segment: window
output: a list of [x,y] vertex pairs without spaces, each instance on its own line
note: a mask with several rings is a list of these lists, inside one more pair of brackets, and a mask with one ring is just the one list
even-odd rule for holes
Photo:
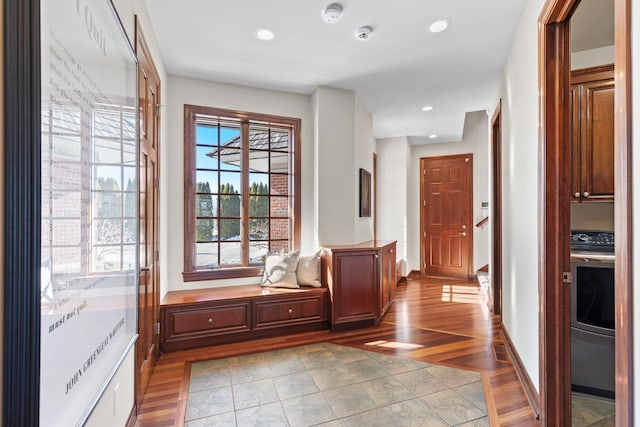
[[271,251],[286,251],[300,246],[300,120],[296,119],[185,105],[185,266],[183,276],[185,281],[256,276],[261,273],[266,254]]
[[[136,132],[135,109],[118,105],[97,104],[85,109],[72,105],[54,105],[42,107],[42,257],[43,273],[49,281],[49,276],[57,282],[93,274],[130,271],[136,268],[135,242],[137,230]],[[82,121],[88,117],[91,125],[83,128]]]

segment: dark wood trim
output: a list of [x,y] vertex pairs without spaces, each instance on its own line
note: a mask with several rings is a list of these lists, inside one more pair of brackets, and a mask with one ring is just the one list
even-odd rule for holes
[[[570,270],[568,233],[570,229],[568,198],[570,178],[567,174],[570,155],[569,143],[571,132],[571,118],[569,112],[571,74],[569,60],[569,20],[580,0],[547,0],[539,19],[539,70],[540,108],[541,192],[543,225],[540,236],[540,374],[541,418],[545,425],[570,425],[570,378],[569,287],[562,284],[562,272]],[[616,93],[614,150],[615,154],[615,217],[616,251],[615,270],[616,296],[616,426],[633,426],[633,397],[632,264],[632,197],[631,95],[631,0],[615,0],[615,89]]]
[[126,423],[126,427],[135,427],[137,422],[137,404],[134,404],[129,415]]
[[491,227],[492,255],[492,263],[490,283],[492,290],[492,301],[491,303],[494,314],[501,315],[502,309],[502,116],[501,112],[502,100],[500,99],[491,120],[491,154],[492,176],[492,215],[493,215]]
[[632,138],[632,122],[631,59],[631,0],[615,0],[615,115],[614,149],[615,197],[615,234],[616,238],[615,255],[616,322],[615,326],[616,358],[616,426],[629,427],[634,425],[634,396],[633,389],[634,379],[633,362],[634,358],[633,347],[633,229]]
[[4,268],[3,403],[2,426],[38,426],[40,403],[40,330],[41,204],[41,85],[40,0],[3,0],[3,15],[4,55],[3,59],[4,145]]
[[522,385],[530,405],[537,419],[540,419],[540,396],[537,391],[510,337],[504,326],[504,324],[500,322],[500,335],[519,379]]
[[[290,166],[293,172],[293,189],[290,195],[294,196],[293,205],[293,212],[289,213],[293,221],[293,229],[290,238],[292,249],[300,249],[301,240],[301,119],[249,112],[184,104],[184,127],[183,131],[184,141],[184,255],[183,281],[214,280],[218,279],[260,276],[262,272],[262,267],[248,266],[248,250],[244,250],[245,258],[243,262],[244,266],[222,268],[215,270],[198,270],[194,269],[195,259],[195,221],[188,220],[195,217],[195,195],[193,191],[196,181],[195,137],[195,123],[198,115],[232,117],[239,120],[243,140],[248,140],[249,128],[247,122],[254,121],[262,122],[271,125],[285,125],[291,128],[293,143],[290,149],[293,154],[293,160]],[[249,199],[244,197],[241,211],[241,215],[249,210]],[[249,225],[247,221],[242,227],[241,234],[246,237],[249,233]],[[243,149],[243,164],[249,164],[249,151]],[[248,182],[248,168],[243,173],[244,177],[243,182]]]
[[598,80],[608,80],[614,78],[614,64],[607,64],[603,65],[573,70],[571,72],[571,84],[576,84]]
[[377,190],[377,155],[374,151],[373,156],[372,181],[373,193],[372,191],[373,197],[373,207],[372,211],[373,211],[372,217],[373,227],[373,240],[377,240],[377,203],[378,199]]
[[[241,220],[240,223],[242,262],[243,266],[248,266],[250,261],[249,252],[249,244],[250,224],[248,220]],[[249,150],[243,148],[241,151],[241,168],[240,168],[242,179],[241,183],[248,183],[250,178],[249,169],[249,165],[250,159]],[[248,190],[245,194],[244,187],[241,192],[244,193],[244,197],[241,197],[240,218],[249,218],[249,212],[250,202],[249,204]],[[245,121],[241,123],[241,141],[249,141],[249,123]],[[269,164],[268,168],[269,174],[271,171],[271,167]],[[192,146],[192,152],[194,147]]]
[[479,228],[483,226],[489,222],[489,218],[490,217],[486,216],[483,218],[477,223],[475,225],[476,228]]
[[540,309],[539,327],[540,405],[540,415],[543,425],[557,426],[570,425],[571,409],[570,359],[570,288],[562,282],[562,273],[570,270],[569,248],[570,214],[569,198],[571,171],[568,167],[571,147],[570,79],[569,32],[568,19],[580,0],[547,0],[540,18],[539,36],[540,142],[540,209],[539,216],[542,220],[540,231],[539,277]]
[[182,273],[184,282],[196,281],[211,280],[234,278],[251,277],[257,277],[262,274],[263,268],[261,267],[239,267],[237,268],[230,268],[215,270],[202,270],[186,271]]
[[[465,153],[461,154],[425,157],[420,158],[420,169],[419,173],[420,179],[420,202],[423,202],[420,206],[420,271],[422,278],[427,276],[425,260],[427,256],[427,250],[424,239],[426,231],[426,223],[425,202],[426,198],[425,189],[425,165],[426,161],[449,159],[469,157],[469,200],[470,218],[473,218],[473,192],[474,188],[473,177],[473,162],[474,158],[473,153]],[[473,244],[474,234],[473,229],[470,225],[468,231],[469,235],[469,259],[467,273],[467,279],[474,280],[473,269]]]

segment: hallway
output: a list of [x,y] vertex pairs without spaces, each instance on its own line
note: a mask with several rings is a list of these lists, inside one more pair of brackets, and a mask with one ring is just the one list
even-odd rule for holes
[[339,333],[324,331],[163,354],[156,367],[139,410],[138,426],[165,426],[180,425],[183,419],[188,391],[188,366],[192,362],[320,342],[329,342],[451,367],[467,369],[480,373],[484,389],[489,418],[492,425],[538,425],[507,354],[499,333],[499,318],[493,316],[480,304],[477,285],[472,282],[437,278],[411,279],[399,286],[393,304],[378,327]]

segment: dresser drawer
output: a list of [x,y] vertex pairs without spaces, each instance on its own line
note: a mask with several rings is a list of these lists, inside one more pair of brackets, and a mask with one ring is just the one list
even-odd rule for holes
[[248,301],[234,304],[210,306],[189,307],[189,308],[184,307],[168,309],[165,314],[166,327],[165,332],[165,338],[169,340],[180,337],[198,335],[202,335],[209,336],[219,334],[233,333],[250,330],[250,305]]
[[282,300],[258,301],[255,302],[255,329],[267,328],[281,326],[289,324],[295,324],[320,321],[326,320],[325,309],[325,302],[326,294],[308,297]]

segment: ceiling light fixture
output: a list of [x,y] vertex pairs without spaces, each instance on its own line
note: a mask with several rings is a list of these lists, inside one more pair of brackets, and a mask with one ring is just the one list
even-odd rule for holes
[[335,23],[339,21],[342,15],[343,7],[337,3],[333,3],[328,6],[322,11],[322,15],[325,22],[330,23]]
[[273,31],[270,30],[266,28],[259,28],[255,30],[255,37],[263,41],[269,41],[273,39],[274,35]]
[[438,135],[436,134],[432,134],[428,136],[430,139],[434,139],[438,137]]
[[361,41],[366,41],[370,36],[373,30],[370,26],[365,26],[358,28],[355,32],[355,38]]
[[429,26],[428,30],[433,33],[438,33],[443,31],[447,29],[449,23],[447,20],[441,19],[443,20],[438,20],[434,22]]
[[422,111],[429,112],[427,111],[431,111],[435,108],[433,106],[429,105],[422,107]]

